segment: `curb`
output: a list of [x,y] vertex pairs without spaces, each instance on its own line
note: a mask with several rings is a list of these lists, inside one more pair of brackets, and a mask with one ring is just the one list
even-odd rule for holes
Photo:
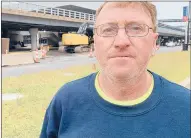
[[3,65],[1,66],[2,68],[13,67],[23,66],[35,64],[36,63],[24,63],[26,64],[21,64],[9,65]]

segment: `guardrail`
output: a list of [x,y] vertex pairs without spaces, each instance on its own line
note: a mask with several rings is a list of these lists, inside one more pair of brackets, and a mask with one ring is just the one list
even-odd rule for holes
[[174,27],[169,25],[163,24],[159,22],[158,25],[158,27],[166,28],[171,29],[176,31],[185,32],[185,30],[183,29]]
[[30,12],[43,13],[45,15],[49,15],[58,16],[67,17],[75,19],[81,19],[89,21],[93,21],[94,23],[95,19],[95,15],[93,14],[86,13],[74,11],[65,9],[57,8],[48,7],[34,4],[23,2],[2,2],[2,8],[4,9],[13,10],[26,11]]

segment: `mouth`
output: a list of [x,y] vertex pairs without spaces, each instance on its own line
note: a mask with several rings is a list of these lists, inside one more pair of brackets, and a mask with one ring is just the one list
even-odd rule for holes
[[131,56],[114,56],[110,57],[110,59],[117,58],[131,58]]

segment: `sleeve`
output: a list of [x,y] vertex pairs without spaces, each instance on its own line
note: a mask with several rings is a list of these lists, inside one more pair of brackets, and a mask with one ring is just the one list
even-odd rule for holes
[[57,138],[58,136],[59,127],[62,114],[62,108],[60,100],[58,96],[55,96],[50,103],[47,109],[45,114],[44,119],[42,126],[41,132],[40,134],[40,138]]

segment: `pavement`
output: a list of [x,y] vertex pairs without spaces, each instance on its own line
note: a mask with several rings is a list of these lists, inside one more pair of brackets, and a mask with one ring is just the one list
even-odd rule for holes
[[11,52],[7,54],[2,54],[2,67],[11,66],[25,65],[30,64],[34,64],[35,62],[34,63],[34,58],[37,57],[39,58],[39,62],[42,63],[46,63],[47,61],[47,63],[54,60],[65,57],[71,57],[77,55],[81,55],[88,56],[89,53],[83,53],[79,54],[79,53],[74,54],[64,53],[59,52],[56,50],[54,50],[48,51],[45,59],[42,59],[42,51],[40,50],[38,50],[38,55],[35,50],[34,52],[29,51],[25,51]]
[[56,54],[61,54],[60,56],[56,56],[50,57],[52,56],[45,58],[47,59],[41,59],[40,63],[23,65],[13,66],[8,66],[2,67],[2,78],[14,76],[19,76],[25,74],[30,74],[45,71],[49,71],[53,70],[64,69],[72,66],[81,65],[85,65],[93,63],[96,63],[96,59],[94,58],[90,58],[88,57],[88,53],[86,54],[66,54],[58,52],[53,53]]

